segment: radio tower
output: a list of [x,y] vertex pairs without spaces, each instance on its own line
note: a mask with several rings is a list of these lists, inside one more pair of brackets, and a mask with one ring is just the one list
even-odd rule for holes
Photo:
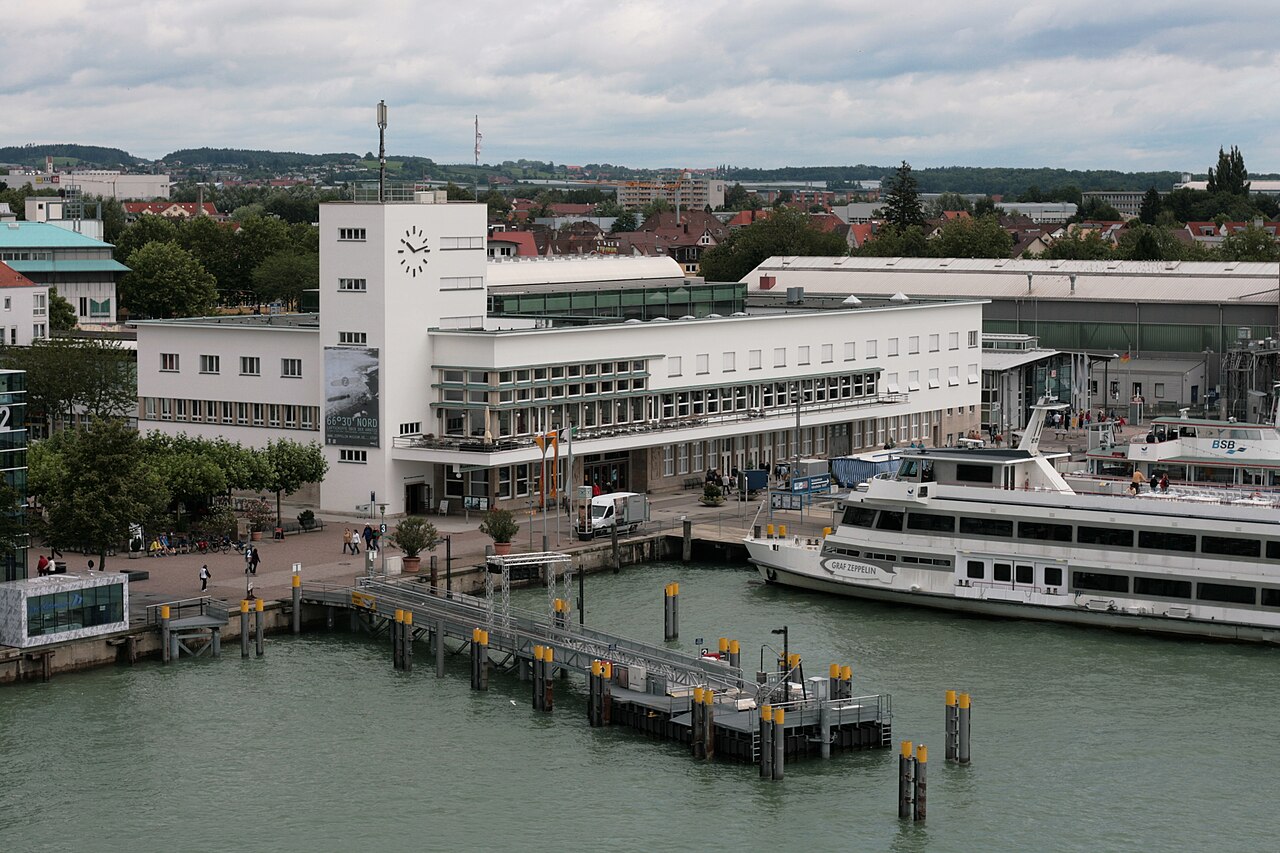
[[473,189],[477,203],[479,201],[478,188],[478,170],[481,147],[482,135],[479,128],[478,113],[475,117],[474,150],[474,157],[475,173],[473,177]]

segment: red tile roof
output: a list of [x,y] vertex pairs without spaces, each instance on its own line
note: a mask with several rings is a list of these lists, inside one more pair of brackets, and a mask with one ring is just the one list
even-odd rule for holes
[[34,287],[36,284],[4,263],[0,261],[0,288],[17,287]]
[[510,243],[516,246],[516,256],[523,257],[534,257],[538,255],[538,250],[533,233],[526,231],[503,231],[492,234],[489,238],[489,243]]
[[[198,207],[196,202],[124,202],[123,206],[127,214],[135,216],[144,213],[160,215],[177,215],[193,216],[197,214]],[[213,202],[205,202],[201,209],[205,215],[217,216],[218,212]]]

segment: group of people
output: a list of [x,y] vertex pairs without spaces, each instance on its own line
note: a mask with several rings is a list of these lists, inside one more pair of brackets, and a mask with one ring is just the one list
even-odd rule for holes
[[343,536],[343,555],[349,553],[355,555],[360,554],[359,545],[362,539],[366,550],[376,550],[378,543],[379,533],[373,529],[370,524],[366,524],[362,532],[358,532],[352,528],[345,528]]
[[739,471],[735,466],[730,473],[726,474],[712,467],[706,471],[705,482],[716,485],[720,487],[725,495],[731,494],[736,487],[740,476]]
[[1121,434],[1127,422],[1123,415],[1117,416],[1114,410],[1107,410],[1099,409],[1096,413],[1088,409],[1084,409],[1069,413],[1058,411],[1049,414],[1049,427],[1056,429],[1072,429],[1088,428],[1094,423],[1113,423],[1117,435]]
[[[1149,479],[1139,470],[1135,469],[1130,484],[1130,490],[1131,494],[1136,495],[1140,493],[1143,485]],[[1157,478],[1153,473],[1153,478],[1151,481],[1151,488],[1167,494],[1169,487],[1169,478],[1167,472],[1163,472]]]

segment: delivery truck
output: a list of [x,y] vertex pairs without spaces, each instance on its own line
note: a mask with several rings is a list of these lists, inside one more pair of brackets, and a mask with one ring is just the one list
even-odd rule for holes
[[581,540],[589,540],[599,536],[610,536],[615,526],[620,534],[632,532],[642,523],[649,520],[650,506],[646,495],[628,492],[616,492],[592,497],[589,503],[580,510],[578,522],[578,535]]

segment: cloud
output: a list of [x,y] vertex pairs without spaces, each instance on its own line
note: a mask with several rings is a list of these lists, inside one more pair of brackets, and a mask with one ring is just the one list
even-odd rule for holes
[[0,123],[6,143],[70,141],[119,146],[145,157],[196,145],[362,153],[376,146],[373,105],[383,97],[391,107],[389,150],[449,162],[470,161],[474,115],[481,116],[484,161],[526,158],[655,166],[830,164],[910,160],[916,167],[951,164],[1201,170],[1213,161],[1218,145],[1240,145],[1253,172],[1280,169],[1280,144],[1269,131],[1280,118],[1280,100],[1268,96],[1280,62],[1272,50],[1278,28],[1270,2],[1177,10],[1151,0],[1082,9],[1061,3],[949,2],[884,3],[631,0],[606,5],[579,0],[442,2],[317,0],[97,0],[53,0],[7,10],[0,37],[7,73],[0,81]]

